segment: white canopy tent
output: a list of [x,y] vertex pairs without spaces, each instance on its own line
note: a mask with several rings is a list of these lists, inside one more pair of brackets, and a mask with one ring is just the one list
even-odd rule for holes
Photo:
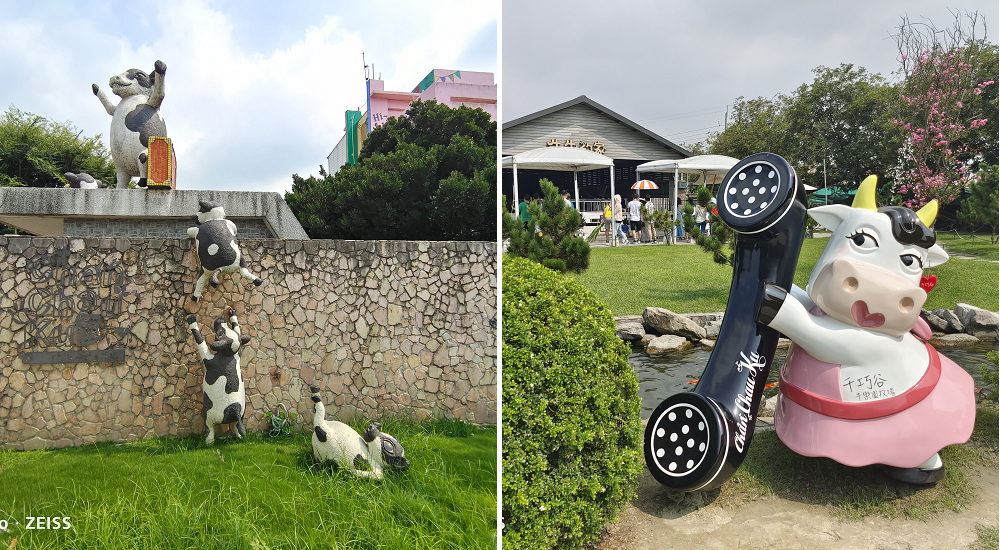
[[[696,173],[701,174],[701,182],[707,185],[709,176],[713,177],[713,185],[716,179],[720,180],[731,168],[737,164],[739,160],[728,156],[720,155],[700,155],[682,159],[671,159],[647,162],[636,167],[637,174],[643,172],[674,172],[672,221],[677,219],[677,193],[679,174],[684,173]],[[675,231],[671,227],[670,240],[672,244],[676,242]]]
[[[513,168],[513,188],[515,205],[519,204],[519,194],[517,176],[518,167],[529,169],[543,170],[572,171],[574,175],[574,187],[577,209],[579,210],[579,194],[577,172],[606,168],[610,168],[611,192],[611,200],[613,205],[615,191],[614,186],[614,168],[613,159],[606,156],[583,149],[564,147],[547,147],[530,150],[512,156],[502,157],[501,162],[501,168]],[[617,227],[612,226],[612,230],[616,231]]]

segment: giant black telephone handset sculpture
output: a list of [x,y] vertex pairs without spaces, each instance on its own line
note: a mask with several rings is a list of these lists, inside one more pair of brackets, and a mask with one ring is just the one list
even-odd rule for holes
[[644,445],[646,463],[654,478],[668,487],[686,491],[708,490],[717,487],[730,478],[743,461],[753,434],[757,411],[777,344],[778,332],[755,322],[763,299],[765,282],[790,289],[804,235],[807,202],[804,189],[792,167],[781,156],[761,152],[743,159],[728,172],[717,194],[719,217],[736,231],[733,277],[728,303],[717,341],[703,374],[693,392],[671,395],[654,410],[645,430]]

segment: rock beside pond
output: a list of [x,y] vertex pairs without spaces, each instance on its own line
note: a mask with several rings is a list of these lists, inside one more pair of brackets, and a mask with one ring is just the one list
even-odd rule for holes
[[954,333],[932,338],[929,343],[937,347],[952,347],[973,345],[980,342],[980,339],[972,335],[961,333]]
[[687,317],[673,312],[664,308],[646,307],[642,317],[644,325],[653,332],[665,335],[676,335],[695,340],[700,340],[707,337],[706,330]]
[[998,337],[998,314],[964,303],[960,303],[955,306],[955,314],[964,327],[964,332],[978,338],[996,340]]
[[945,324],[945,326],[939,328],[931,324],[932,328],[937,328],[946,333],[958,333],[965,332],[964,325],[956,314],[950,310],[942,308],[937,308],[930,313],[940,318]]
[[713,350],[716,344],[716,340],[706,338],[699,341],[699,344],[703,350],[708,351]]
[[710,322],[705,326],[706,334],[708,338],[717,338],[719,334],[720,328],[722,323],[721,319]]
[[683,316],[690,319],[703,328],[707,328],[708,325],[714,322],[721,322],[724,314],[723,312],[715,312],[711,313],[697,313],[683,314]]
[[650,341],[646,348],[647,354],[652,354],[679,351],[689,348],[693,345],[685,338],[681,336],[673,335],[668,334],[654,338]]
[[779,339],[777,343],[777,349],[781,349],[788,348],[791,346],[792,342],[789,338],[779,337]]
[[629,321],[629,322],[618,323],[616,333],[617,336],[623,340],[631,342],[637,341],[641,341],[646,335],[642,322]]
[[945,333],[949,331],[949,322],[933,312],[921,309],[921,316],[927,323],[933,331]]

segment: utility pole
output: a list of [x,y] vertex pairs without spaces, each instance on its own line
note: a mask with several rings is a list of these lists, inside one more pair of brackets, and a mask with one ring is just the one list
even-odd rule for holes
[[728,103],[726,107],[725,120],[724,131],[728,129]]

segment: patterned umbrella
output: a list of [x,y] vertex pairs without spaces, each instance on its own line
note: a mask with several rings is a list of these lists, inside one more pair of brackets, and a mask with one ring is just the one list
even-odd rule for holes
[[630,189],[658,189],[658,185],[653,182],[649,180],[641,180],[632,185]]

